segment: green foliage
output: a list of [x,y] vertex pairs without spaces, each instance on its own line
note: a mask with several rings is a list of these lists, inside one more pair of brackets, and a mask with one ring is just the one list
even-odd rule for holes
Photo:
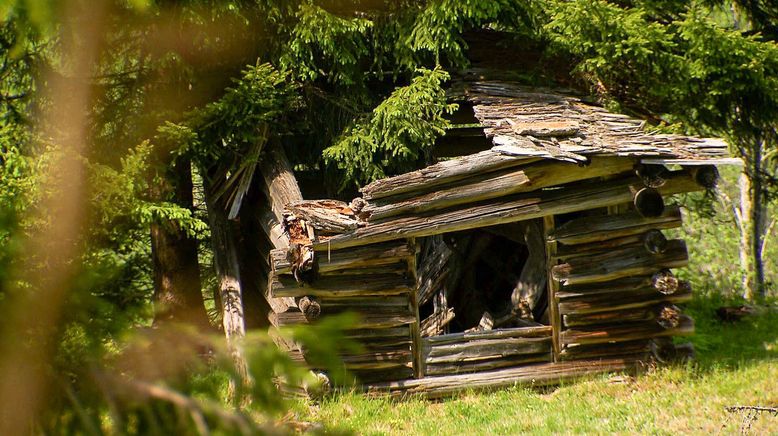
[[447,73],[438,67],[432,70],[421,69],[408,86],[395,89],[390,96],[374,109],[370,118],[356,122],[342,138],[324,151],[325,160],[331,163],[336,163],[341,170],[345,171],[346,181],[355,180],[359,183],[367,183],[383,177],[412,169],[423,155],[433,144],[436,138],[441,135],[449,124],[443,115],[452,113],[456,106],[446,103],[445,92],[441,86],[449,77]]

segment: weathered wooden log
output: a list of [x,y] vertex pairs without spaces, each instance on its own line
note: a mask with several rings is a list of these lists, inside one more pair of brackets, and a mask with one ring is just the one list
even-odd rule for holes
[[443,344],[448,344],[466,342],[478,340],[489,340],[511,338],[527,338],[550,337],[552,332],[551,326],[543,325],[545,326],[512,328],[480,332],[460,333],[454,333],[426,338],[424,341],[432,346]]
[[300,298],[296,301],[298,307],[305,317],[307,321],[313,321],[318,319],[321,314],[321,307],[318,301],[313,297],[304,296]]
[[400,326],[402,327],[380,328],[365,328],[359,327],[347,329],[344,332],[344,337],[353,340],[368,340],[372,343],[376,341],[410,339],[410,330],[408,326]]
[[653,306],[589,313],[568,313],[563,316],[565,326],[572,327],[591,325],[623,323],[638,322],[645,322],[654,320],[665,328],[674,328],[678,326],[680,313],[680,309],[672,304],[663,302]]
[[641,355],[647,358],[652,352],[653,348],[650,340],[638,340],[634,341],[629,341],[614,343],[607,343],[587,345],[574,344],[565,346],[561,351],[560,356],[563,361],[605,358],[612,358],[623,355]]
[[423,349],[425,362],[429,364],[484,360],[509,356],[526,354],[551,353],[551,337],[542,337],[540,338],[517,338],[495,339],[477,340],[452,344],[432,345],[427,344]]
[[[567,285],[557,292],[557,296],[560,300],[591,296],[591,295],[617,293],[626,293],[644,290],[652,288],[657,292],[668,295],[680,290],[685,290],[683,286],[688,286],[688,282],[681,282],[676,279],[670,270],[662,270],[653,275],[629,277],[606,282],[592,283],[577,285]],[[655,278],[660,275],[663,277],[669,277],[673,279],[665,282],[659,281]]]
[[[327,251],[321,251],[316,255],[317,271],[321,274],[325,274],[340,270],[351,269],[357,269],[395,264],[399,262],[404,262],[415,254],[406,241],[395,241],[386,243],[356,247],[347,250]],[[291,272],[291,264],[287,256],[287,250],[281,249],[275,249],[270,252],[270,259],[274,273],[287,274]]]
[[534,320],[533,313],[546,290],[547,274],[545,250],[545,242],[543,236],[542,224],[535,220],[523,223],[523,238],[528,250],[528,256],[515,287],[511,295],[511,301],[514,310],[521,319]]
[[682,314],[679,321],[678,327],[667,329],[655,322],[637,323],[628,324],[617,326],[603,326],[581,327],[574,329],[563,330],[560,334],[560,339],[563,344],[592,344],[628,341],[668,336],[676,336],[692,334],[694,330],[694,324],[692,319]]
[[658,292],[652,287],[631,290],[620,290],[574,298],[562,299],[559,304],[559,311],[564,314],[579,314],[601,312],[619,310],[652,306],[664,302],[680,304],[691,300],[692,295],[691,290],[687,287],[671,295],[666,295]]
[[266,146],[264,155],[260,163],[260,172],[264,180],[263,191],[269,203],[268,207],[262,212],[260,222],[274,248],[286,248],[289,244],[289,239],[284,230],[283,223],[286,204],[292,203],[303,199],[291,166],[281,145],[276,143],[271,143]]
[[403,366],[401,367],[392,368],[381,370],[364,370],[352,369],[348,372],[356,377],[355,382],[362,385],[374,383],[383,383],[401,380],[409,379],[414,377],[413,368]]
[[650,253],[643,247],[630,247],[605,253],[576,257],[568,259],[566,263],[554,266],[551,271],[554,278],[565,284],[602,282],[619,278],[652,273],[663,268],[684,267],[688,262],[688,255],[684,240],[672,240],[667,242],[667,248],[663,253],[655,254]]
[[378,180],[360,189],[364,199],[370,200],[413,191],[418,191],[422,186],[429,189],[449,184],[470,176],[475,173],[484,173],[514,166],[522,165],[540,160],[536,158],[517,158],[488,150],[483,152],[441,162],[416,171],[389,178]]
[[[411,314],[407,312],[387,313],[357,313],[357,319],[354,325],[349,328],[361,328],[370,329],[387,328],[412,324],[415,320],[415,316]],[[303,313],[298,311],[288,311],[286,312],[272,315],[279,326],[286,326],[307,324],[315,320],[308,317]]]
[[571,259],[577,257],[582,257],[594,255],[604,252],[612,251],[618,249],[625,249],[631,247],[645,246],[646,233],[624,236],[606,240],[576,245],[567,245],[559,244],[557,252],[553,259],[554,261],[564,259]]
[[635,208],[641,216],[651,218],[661,216],[664,211],[665,207],[664,201],[659,191],[654,188],[647,188],[640,189],[635,195],[633,201]]
[[433,313],[433,314],[421,321],[420,330],[421,337],[426,337],[439,335],[443,333],[445,327],[455,316],[454,310],[451,308],[447,308],[441,311]]
[[456,263],[458,260],[456,255],[450,247],[445,243],[440,235],[436,235],[428,238],[424,252],[421,255],[417,264],[417,275],[418,301],[420,305],[424,304],[438,292],[446,292],[446,285],[449,281],[449,276],[458,276],[460,273],[460,269]]
[[426,377],[422,379],[380,383],[367,386],[368,395],[388,395],[401,397],[411,395],[421,395],[431,398],[438,398],[448,396],[464,390],[477,389],[493,389],[522,384],[541,386],[557,384],[561,381],[573,379],[601,373],[631,371],[635,370],[638,363],[637,358],[624,357],[613,359],[601,359],[590,361],[580,361],[536,364],[497,370],[454,375]]
[[548,352],[532,355],[519,355],[481,361],[470,361],[430,364],[426,364],[426,375],[431,376],[469,373],[492,370],[500,368],[513,367],[534,363],[546,362],[550,362],[550,348]]
[[649,253],[656,254],[660,254],[665,252],[668,246],[668,240],[660,230],[655,229],[651,229],[642,235],[643,244],[646,249]]
[[371,201],[362,211],[369,223],[382,222],[393,216],[413,214],[433,210],[437,210],[523,192],[534,191],[547,187],[560,185],[607,175],[619,174],[629,171],[633,165],[629,159],[617,158],[593,158],[590,164],[583,166],[561,161],[546,161],[486,174],[477,174],[452,185],[448,185],[434,191],[404,199],[393,197]]
[[[661,293],[668,295],[672,294],[679,290],[679,288],[682,284],[673,274],[669,269],[663,269],[652,275],[651,280],[652,286]],[[683,285],[688,285],[688,283],[684,283]]]
[[347,369],[382,369],[400,366],[409,366],[411,363],[411,353],[410,348],[388,351],[364,353],[353,355],[339,355]]
[[[317,247],[329,246],[333,249],[362,245],[410,237],[417,237],[507,223],[619,204],[630,200],[632,196],[630,185],[636,182],[636,177],[605,182],[588,183],[569,189],[564,188],[536,193],[520,194],[475,206],[415,216],[403,217],[361,228],[349,233],[336,236],[328,240],[326,244],[320,242]],[[701,188],[684,172],[672,174],[667,183],[660,189],[665,194],[694,191]]]
[[568,245],[577,244],[585,244],[613,239],[626,236],[642,234],[651,229],[666,229],[677,228],[681,226],[681,212],[679,206],[672,206],[667,208],[661,216],[654,218],[644,218],[636,212],[629,212],[617,215],[590,217],[575,219],[560,226],[549,235],[549,239]]
[[665,175],[668,171],[664,165],[654,165],[639,163],[635,168],[636,175],[640,177],[646,187],[653,188],[659,188],[666,182]]
[[358,225],[357,219],[349,205],[344,202],[335,200],[305,200],[294,202],[286,205],[286,209],[297,217],[303,219],[317,230],[324,234],[337,234],[356,229]]
[[712,165],[705,165],[701,166],[696,166],[687,169],[692,175],[697,183],[707,189],[712,189],[717,186],[719,178],[719,173],[717,168]]
[[311,284],[301,284],[287,276],[280,276],[274,275],[271,280],[271,287],[270,292],[273,297],[300,297],[305,296],[330,297],[345,297],[391,295],[406,294],[415,288],[408,278],[394,274],[382,274],[384,275],[344,276],[331,277],[323,276]]

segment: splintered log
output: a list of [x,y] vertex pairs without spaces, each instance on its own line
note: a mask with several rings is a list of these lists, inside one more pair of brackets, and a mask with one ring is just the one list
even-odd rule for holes
[[651,340],[637,340],[624,342],[587,345],[572,344],[564,347],[560,354],[562,361],[604,358],[611,358],[623,355],[642,355],[647,358],[652,352],[653,348]]
[[455,316],[454,310],[451,308],[446,308],[445,310],[434,313],[422,321],[421,320],[420,331],[422,337],[426,337],[439,335],[443,333],[445,327]]
[[534,191],[547,187],[560,185],[607,175],[619,174],[629,171],[633,165],[629,159],[617,158],[593,158],[590,164],[584,166],[558,161],[546,161],[486,174],[481,174],[465,179],[454,185],[446,186],[427,193],[399,199],[392,197],[371,201],[362,211],[370,223],[382,222],[393,216],[413,214],[433,210],[437,210],[523,192]]
[[[317,244],[317,249],[328,246],[335,249],[411,237],[418,237],[495,225],[585,210],[628,202],[632,197],[631,185],[640,181],[635,177],[604,182],[600,181],[584,183],[536,193],[527,193],[490,201],[479,205],[456,209],[399,218],[381,223],[369,224],[350,233],[335,236],[324,243]],[[666,184],[660,189],[662,193],[669,194],[699,190],[700,188],[685,171],[671,173]]]
[[427,364],[446,363],[469,361],[484,360],[516,355],[546,353],[551,354],[551,337],[542,337],[540,338],[515,338],[474,340],[465,342],[450,344],[433,345],[426,343],[424,348],[424,359]]
[[[660,292],[667,295],[675,293],[681,285],[681,283],[673,274],[669,269],[663,269],[652,275],[651,280],[652,286]],[[684,285],[688,285],[688,283],[684,283]]]
[[662,196],[657,189],[647,187],[638,191],[635,195],[633,201],[636,210],[644,217],[656,217],[661,216],[665,209],[665,205]]
[[300,297],[305,296],[334,297],[376,296],[405,294],[414,289],[413,284],[410,280],[402,276],[394,274],[370,275],[334,276],[336,277],[323,276],[311,284],[305,284],[299,283],[290,276],[276,276],[272,277],[270,293],[274,297]]
[[556,241],[567,245],[597,242],[633,235],[642,234],[649,230],[656,229],[666,229],[677,228],[681,226],[681,212],[679,206],[672,206],[667,208],[661,216],[653,218],[646,218],[635,212],[629,212],[622,214],[606,216],[586,217],[572,220],[559,227],[549,236],[550,240]]
[[484,312],[479,322],[475,327],[466,330],[464,331],[470,333],[468,332],[488,331],[493,329],[494,325],[494,319],[492,315],[488,312]]
[[449,184],[468,177],[475,173],[484,173],[525,164],[540,160],[536,158],[517,158],[488,150],[475,154],[441,162],[416,171],[389,178],[378,180],[363,187],[360,191],[365,199],[370,200],[413,191],[418,191],[421,187],[429,189]]
[[[406,261],[415,254],[406,241],[395,241],[386,243],[356,247],[346,250],[328,251],[321,251],[315,256],[317,264],[317,271],[321,274],[330,273],[334,271],[350,269],[357,269],[390,265]],[[277,274],[287,274],[291,272],[291,264],[287,255],[287,250],[278,249],[270,251],[270,258],[273,270]]]
[[306,200],[291,203],[286,205],[286,209],[292,213],[297,217],[303,219],[317,230],[325,234],[338,234],[353,230],[359,226],[355,215],[349,205],[341,201],[333,200]]
[[545,249],[545,243],[543,237],[542,225],[536,219],[522,224],[523,238],[528,250],[528,256],[515,287],[511,295],[511,302],[514,310],[521,319],[534,320],[533,312],[537,306],[546,289],[547,275]]
[[685,315],[681,315],[678,326],[674,328],[665,328],[656,322],[634,323],[622,325],[617,325],[582,327],[565,330],[560,333],[560,339],[563,344],[591,344],[615,342],[630,341],[635,340],[669,336],[676,336],[692,334],[694,330],[694,324],[692,319]]
[[479,361],[470,361],[430,364],[426,364],[426,374],[430,376],[454,374],[471,373],[481,371],[488,371],[500,368],[512,367],[534,363],[546,362],[550,361],[550,347],[549,350],[540,354],[530,355],[518,355]]
[[449,344],[480,340],[484,340],[512,338],[528,338],[551,337],[552,331],[551,326],[540,326],[513,328],[510,328],[480,332],[455,333],[425,338],[425,343],[435,346],[442,344]]
[[622,323],[639,322],[644,322],[654,320],[665,328],[674,328],[678,326],[680,311],[677,307],[669,303],[662,303],[649,307],[642,307],[591,313],[575,313],[565,314],[563,317],[564,324],[568,327],[573,327],[589,325]]
[[566,263],[552,267],[552,274],[555,279],[566,284],[600,282],[637,275],[650,274],[660,269],[686,266],[689,258],[684,240],[672,240],[667,242],[667,248],[663,253],[655,254],[649,252],[643,246],[626,248],[589,256],[581,256],[568,259]]
[[402,397],[410,395],[421,395],[431,398],[438,398],[447,396],[461,391],[475,389],[494,389],[522,384],[528,384],[534,386],[541,386],[557,384],[563,380],[568,380],[602,373],[626,371],[634,371],[639,363],[637,359],[628,357],[612,359],[601,359],[590,361],[578,361],[529,365],[497,370],[454,375],[426,377],[422,379],[400,381],[372,384],[367,387],[368,394],[377,395],[387,395]]

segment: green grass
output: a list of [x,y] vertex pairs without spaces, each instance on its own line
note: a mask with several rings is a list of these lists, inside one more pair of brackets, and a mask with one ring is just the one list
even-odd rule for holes
[[[369,398],[356,393],[338,394],[317,403],[299,403],[295,409],[300,420],[322,422],[328,430],[356,432],[362,434],[448,434],[648,433],[659,434],[692,433],[731,434],[740,431],[742,415],[728,413],[723,407],[730,405],[778,405],[778,312],[731,324],[723,324],[716,320],[713,311],[721,301],[706,299],[693,301],[687,309],[697,320],[697,334],[690,338],[697,348],[697,358],[693,364],[653,369],[636,377],[603,376],[542,390],[519,386],[494,392],[471,392],[443,401],[429,401],[418,398],[395,401],[384,398]],[[753,434],[778,434],[778,417],[763,415],[751,427]]]

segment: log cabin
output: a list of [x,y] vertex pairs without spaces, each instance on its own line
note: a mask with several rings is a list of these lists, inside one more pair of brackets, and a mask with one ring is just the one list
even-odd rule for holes
[[[267,206],[257,215],[269,242],[260,270],[273,327],[313,323],[337,313],[354,312],[360,316],[345,334],[361,345],[359,353],[340,355],[346,369],[367,392],[402,396],[414,393],[439,398],[469,388],[494,388],[522,383],[540,386],[597,373],[630,371],[652,362],[662,362],[690,355],[690,347],[672,339],[693,333],[694,321],[682,312],[683,303],[691,300],[691,287],[672,272],[689,262],[685,241],[666,237],[665,233],[682,225],[682,213],[674,195],[715,188],[718,165],[739,163],[728,155],[723,140],[647,132],[642,120],[614,113],[564,90],[526,87],[509,82],[466,77],[451,86],[451,98],[460,104],[461,118],[436,145],[436,162],[419,170],[375,181],[364,187],[352,202],[304,199],[282,149],[269,149],[262,168]],[[305,352],[294,344],[282,343],[293,357],[305,363]]]

